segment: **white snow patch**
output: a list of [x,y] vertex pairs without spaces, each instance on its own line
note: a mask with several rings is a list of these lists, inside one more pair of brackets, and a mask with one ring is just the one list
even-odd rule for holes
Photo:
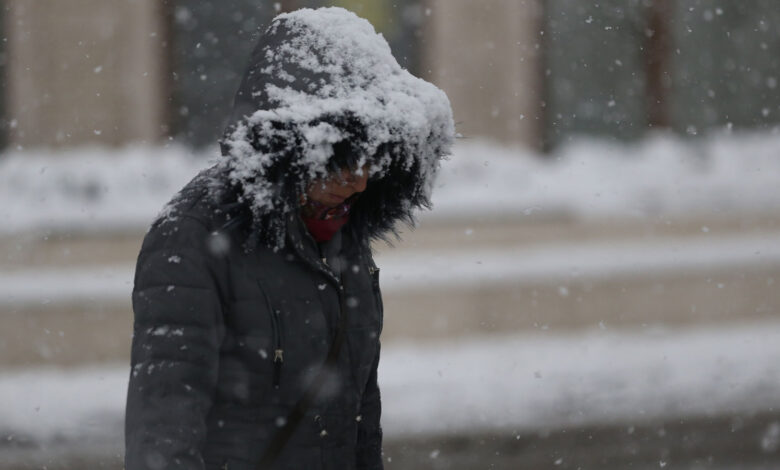
[[168,325],[163,325],[155,328],[151,328],[149,334],[152,336],[163,336],[167,335],[170,329]]
[[39,230],[68,230],[78,232],[87,232],[97,230],[142,229],[149,225],[162,206],[201,169],[207,165],[205,155],[217,155],[212,151],[193,156],[191,151],[181,147],[130,147],[122,149],[88,148],[55,151],[41,150],[10,151],[0,155],[0,202],[0,234]]
[[[500,283],[539,281],[558,282],[579,279],[629,278],[676,271],[703,272],[732,267],[777,267],[780,263],[780,232],[761,235],[738,235],[718,237],[672,237],[647,240],[541,244],[472,249],[456,252],[442,250],[408,253],[388,251],[378,255],[377,260],[383,271],[381,286],[384,292],[411,289],[425,289],[448,286],[472,288]],[[564,285],[559,291],[561,297],[569,294]]]
[[[492,215],[515,217],[564,214],[579,218],[669,216],[695,213],[768,212],[780,210],[780,158],[780,136],[769,133],[735,134],[714,135],[694,141],[660,135],[629,145],[580,140],[546,157],[534,152],[476,140],[457,141],[449,161],[443,162],[433,192],[434,211],[422,215],[427,218],[475,218]],[[130,229],[143,230],[172,196],[219,153],[214,148],[198,153],[179,147],[131,147],[123,149],[90,148],[56,151],[42,150],[7,151],[0,158],[0,234],[42,230],[90,231]]]
[[533,430],[599,423],[631,424],[666,418],[743,413],[780,407],[780,322],[764,324],[706,328],[691,330],[662,330],[557,334],[546,333],[464,340],[434,345],[396,345],[384,348],[380,365],[380,385],[383,395],[383,426],[388,434],[474,432],[499,429]]
[[[780,322],[692,330],[596,331],[580,334],[541,333],[516,336],[494,336],[423,345],[391,344],[384,346],[380,366],[380,385],[383,396],[383,425],[388,436],[415,434],[474,432],[499,429],[534,430],[602,423],[620,423],[628,425],[661,418],[681,418],[701,415],[746,413],[780,406]],[[77,369],[59,370],[48,368],[0,372],[0,431],[30,436],[42,442],[103,436],[107,429],[118,429],[122,422],[129,370],[125,364]],[[764,447],[775,447],[778,433],[774,428],[767,430]]]
[[[54,443],[60,440],[79,440],[116,435],[123,420],[123,404],[127,388],[129,369],[117,365],[96,367],[65,369],[42,368],[13,372],[5,371],[0,374],[0,402],[4,404],[0,409],[0,432],[33,438],[44,443]],[[137,375],[139,369],[132,372]]]
[[82,301],[121,301],[130,304],[130,296],[133,286],[134,265],[89,267],[79,268],[40,268],[9,271],[0,271],[0,305]]
[[532,214],[564,214],[579,217],[677,215],[700,212],[717,213],[736,211],[770,211],[780,209],[780,193],[774,189],[780,186],[780,135],[768,133],[716,134],[697,140],[686,140],[664,134],[655,135],[633,144],[619,144],[591,139],[576,140],[545,158],[536,153],[520,148],[514,149],[477,140],[461,141],[455,147],[450,161],[443,163],[433,196],[434,210],[423,216],[471,218],[478,215],[525,216]]

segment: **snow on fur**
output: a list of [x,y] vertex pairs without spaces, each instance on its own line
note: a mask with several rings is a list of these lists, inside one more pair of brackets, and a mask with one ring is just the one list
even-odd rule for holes
[[[332,168],[335,146],[341,144],[352,157],[355,169],[368,165],[372,182],[361,199],[369,203],[355,207],[367,236],[376,237],[393,228],[397,220],[412,221],[412,209],[429,206],[433,182],[442,157],[449,154],[455,131],[449,102],[444,92],[400,67],[383,37],[375,31],[369,22],[342,8],[324,8],[316,10],[304,9],[277,16],[260,40],[236,99],[236,109],[241,111],[229,127],[222,142],[225,156],[221,166],[227,171],[233,186],[241,188],[240,199],[249,203],[258,230],[283,243],[283,216],[297,209],[298,197],[313,180],[325,176]],[[375,184],[385,178],[394,178],[395,184]]]

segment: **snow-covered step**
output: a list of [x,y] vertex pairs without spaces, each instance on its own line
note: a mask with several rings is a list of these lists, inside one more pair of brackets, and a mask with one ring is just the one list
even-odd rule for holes
[[[664,238],[660,239],[577,243],[553,243],[507,246],[467,250],[431,250],[424,252],[388,251],[376,258],[382,272],[381,283],[384,293],[437,289],[464,289],[506,284],[551,283],[565,287],[568,283],[611,278],[634,279],[674,272],[705,272],[728,268],[744,268],[751,267],[772,269],[780,266],[780,232],[755,235]],[[0,304],[45,304],[59,302],[126,299],[132,289],[133,264],[68,267],[46,267],[0,271]]]
[[[780,323],[775,321],[737,326],[671,330],[659,328],[615,331],[595,330],[576,334],[545,332],[475,338],[453,341],[384,345],[379,379],[383,394],[383,424],[388,440],[441,435],[487,435],[498,433],[522,436],[561,429],[573,430],[595,426],[622,426],[628,434],[648,423],[694,420],[701,417],[748,416],[780,408]],[[3,441],[16,439],[39,445],[117,444],[120,437],[129,366],[125,363],[72,369],[33,368],[17,372],[0,372],[0,436]],[[778,438],[766,445],[777,446]]]
[[[780,232],[757,235],[680,237],[643,241],[535,244],[458,251],[444,250],[411,253],[400,250],[384,253],[377,258],[385,299],[384,342],[391,342],[408,338],[445,338],[497,332],[597,328],[606,329],[648,325],[706,324],[772,318],[780,311],[780,293],[774,284],[780,281]],[[128,352],[131,326],[130,293],[132,288],[133,264],[68,268],[29,269],[0,272],[0,311],[4,331],[0,335],[0,363],[16,366],[50,362],[73,364],[125,358]]]
[[[588,219],[579,219],[561,213],[555,214],[498,217],[491,214],[456,218],[429,215],[423,217],[418,227],[412,230],[402,227],[400,240],[390,246],[380,241],[373,246],[382,255],[395,256],[400,253],[418,254],[428,252],[497,249],[516,247],[533,247],[539,244],[557,243],[561,244],[646,242],[659,243],[666,239],[690,239],[744,236],[758,237],[780,232],[780,217],[773,213],[711,214],[690,214],[683,218],[657,217],[635,217]],[[21,234],[0,234],[0,272],[39,268],[67,268],[132,264],[136,259],[144,234],[142,230],[104,230],[79,232],[72,229],[67,232],[45,232]]]

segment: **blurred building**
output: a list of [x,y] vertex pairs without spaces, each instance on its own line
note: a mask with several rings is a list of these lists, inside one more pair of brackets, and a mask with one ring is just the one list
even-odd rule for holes
[[50,0],[35,1],[9,0],[5,2],[3,31],[6,54],[4,112],[9,140],[14,144],[24,146],[70,146],[91,143],[115,145],[131,142],[150,142],[159,140],[166,132],[168,106],[166,102],[166,57],[168,48],[163,11],[159,2],[152,0],[76,0],[65,2]]
[[758,128],[776,125],[780,111],[780,11],[771,0],[674,0],[608,0],[596,3],[573,0],[402,0],[388,1],[346,0],[227,0],[216,2],[201,0],[4,0],[0,68],[3,75],[0,109],[4,142],[25,147],[152,142],[173,138],[194,146],[213,145],[221,130],[247,57],[260,30],[281,10],[328,5],[342,5],[367,18],[385,35],[402,65],[440,85],[450,96],[459,130],[465,137],[486,137],[512,144],[549,149],[580,134],[623,140],[641,138],[651,128],[670,128],[682,134],[696,135],[715,127]]

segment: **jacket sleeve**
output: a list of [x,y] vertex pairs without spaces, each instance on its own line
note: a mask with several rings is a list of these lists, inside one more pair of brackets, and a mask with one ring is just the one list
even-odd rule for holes
[[209,231],[195,219],[182,216],[179,220],[154,227],[146,237],[137,265],[133,295],[134,323],[130,378],[127,399],[125,425],[125,462],[127,470],[158,469],[204,469],[202,452],[206,431],[206,417],[212,404],[218,373],[218,356],[221,339],[224,334],[221,297],[215,270],[215,258],[208,251]]
[[383,437],[380,423],[381,413],[381,406],[380,391],[378,386],[377,373],[380,353],[378,344],[376,355],[368,382],[362,398],[360,419],[358,426],[357,459],[357,469],[362,470],[383,470],[382,449],[382,441]]

